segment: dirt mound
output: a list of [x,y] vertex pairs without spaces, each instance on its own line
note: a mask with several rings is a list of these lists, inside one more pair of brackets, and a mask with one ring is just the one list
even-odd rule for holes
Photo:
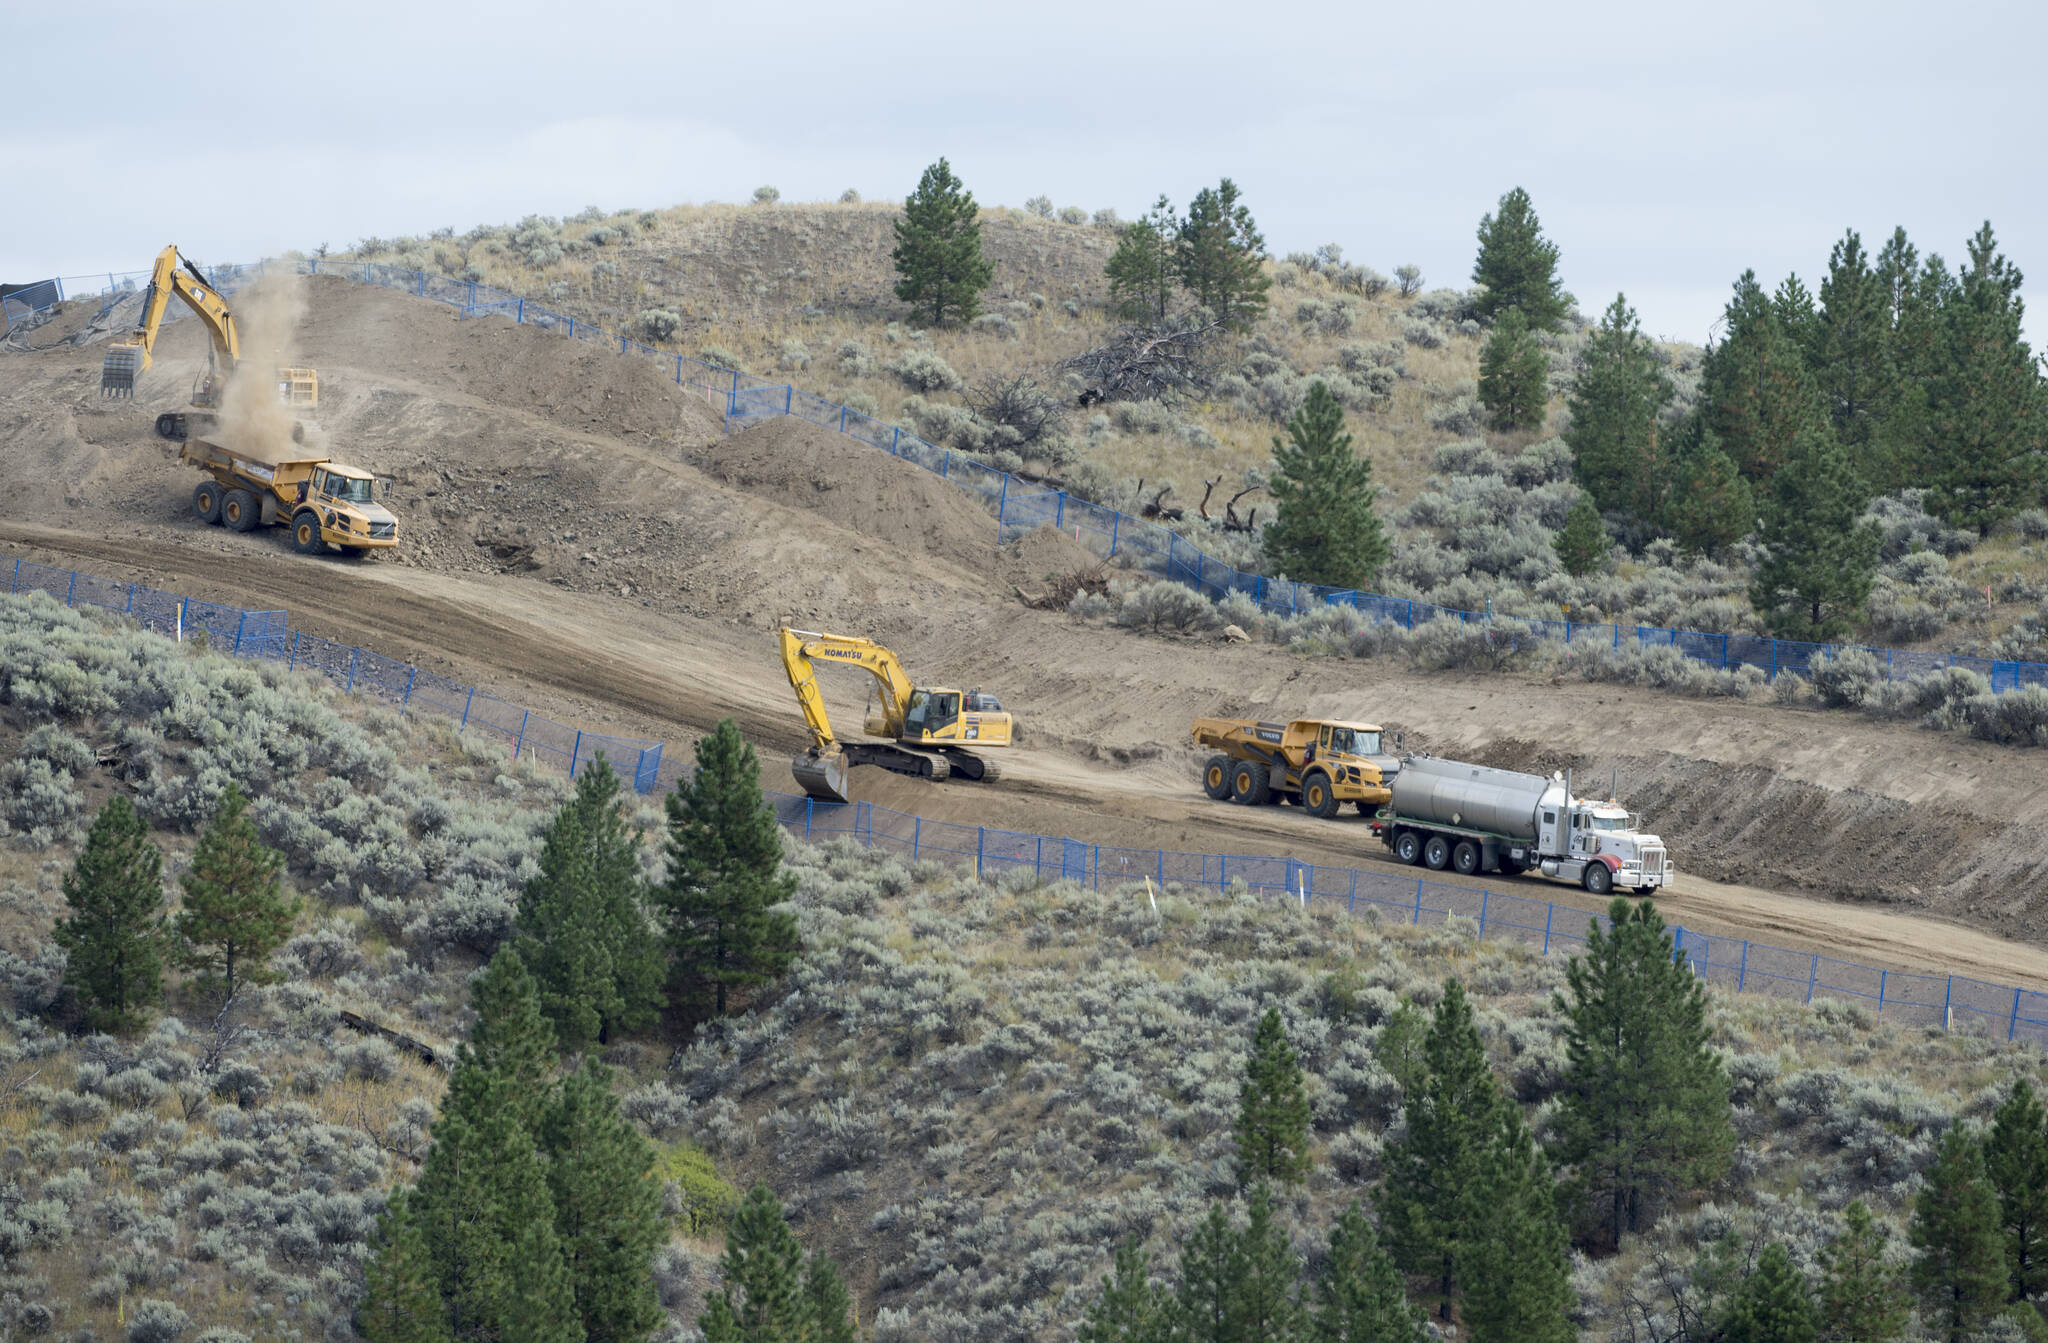
[[926,552],[985,574],[992,567],[997,539],[995,519],[958,488],[930,472],[844,435],[796,419],[782,418],[762,423],[691,454],[691,460],[716,478],[755,495],[825,515],[840,524],[907,552]]
[[673,359],[621,354],[616,342],[573,341],[564,333],[493,316],[462,320],[456,308],[333,276],[301,278],[307,289],[307,316],[298,331],[297,357],[317,367],[385,369],[417,384],[447,386],[495,406],[532,413],[571,430],[695,445],[720,435],[722,421],[695,390],[676,383]]
[[1005,591],[1019,590],[1034,596],[1062,589],[1060,579],[1105,570],[1106,563],[1072,536],[1049,525],[1037,528],[1003,547],[998,560],[997,575]]

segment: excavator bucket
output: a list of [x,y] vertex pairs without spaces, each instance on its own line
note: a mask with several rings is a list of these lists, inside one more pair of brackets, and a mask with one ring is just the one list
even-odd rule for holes
[[793,775],[806,794],[812,798],[846,804],[852,801],[848,786],[849,765],[843,752],[835,749],[829,752],[813,751],[794,757],[791,762]]
[[103,360],[101,390],[103,396],[119,398],[132,397],[136,379],[140,369],[143,350],[139,344],[115,344],[109,346]]

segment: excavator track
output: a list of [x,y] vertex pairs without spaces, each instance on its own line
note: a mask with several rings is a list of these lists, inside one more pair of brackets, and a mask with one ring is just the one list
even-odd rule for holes
[[993,761],[962,751],[948,750],[945,758],[951,763],[953,776],[970,782],[990,783],[1000,778],[1000,767]]

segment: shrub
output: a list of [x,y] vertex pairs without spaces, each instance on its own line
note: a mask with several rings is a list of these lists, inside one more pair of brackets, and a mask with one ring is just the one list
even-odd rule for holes
[[1216,628],[1220,623],[1215,608],[1207,598],[1193,589],[1169,580],[1159,580],[1132,589],[1125,593],[1115,619],[1120,626],[1155,631],[1165,628],[1183,631]]
[[788,337],[781,340],[778,362],[779,368],[786,371],[801,371],[809,368],[811,361],[811,355],[804,341],[795,337]]
[[2048,746],[2048,689],[2030,685],[1999,694],[1983,693],[1963,703],[1962,710],[1972,735],[1985,740],[2009,744]]
[[1030,215],[1045,219],[1051,219],[1054,215],[1054,205],[1048,196],[1041,194],[1025,199],[1024,208]]
[[657,1162],[657,1175],[673,1184],[677,1198],[676,1218],[685,1234],[693,1237],[708,1238],[722,1233],[741,1202],[738,1192],[718,1174],[710,1156],[689,1142],[679,1142],[664,1151]]
[[757,186],[752,195],[752,204],[757,205],[771,205],[779,201],[780,197],[779,189],[771,185]]
[[641,335],[648,340],[660,342],[671,340],[682,328],[683,318],[671,308],[643,309],[638,316],[637,321]]
[[1402,324],[1402,339],[1409,345],[1424,349],[1438,349],[1446,343],[1445,333],[1433,322],[1411,319]]
[[922,393],[959,390],[963,384],[961,377],[943,358],[931,351],[914,349],[905,352],[884,367],[907,388]]
[[1394,274],[1400,298],[1409,298],[1419,291],[1423,278],[1420,268],[1412,264],[1405,264],[1396,268]]
[[872,371],[873,359],[870,349],[861,341],[849,339],[840,343],[834,357],[839,371],[846,377],[865,377]]
[[137,1304],[129,1320],[126,1333],[128,1343],[176,1343],[190,1326],[190,1319],[184,1311],[172,1303],[156,1299],[145,1299]]
[[55,770],[65,772],[75,779],[83,777],[98,763],[95,752],[87,742],[57,724],[45,724],[33,730],[22,742],[17,758],[23,760],[45,760]]
[[1071,225],[1080,225],[1089,222],[1089,213],[1086,209],[1076,206],[1061,207],[1058,213],[1058,218],[1063,223]]
[[1816,659],[1809,668],[1811,685],[1820,702],[1829,707],[1862,708],[1874,701],[1882,672],[1873,654],[1861,649],[1847,649],[1830,658]]
[[1122,228],[1123,224],[1116,210],[1112,207],[1105,207],[1094,212],[1090,221],[1093,227],[1104,230],[1117,230]]
[[972,330],[1006,339],[1016,339],[1019,333],[1014,321],[1005,314],[993,312],[984,312],[973,319],[969,325]]
[[846,188],[839,197],[839,203],[846,204],[859,204],[862,200],[861,194],[856,188]]
[[0,767],[0,818],[18,832],[17,842],[29,848],[42,848],[53,842],[70,842],[82,836],[82,821],[87,800],[75,787],[71,773],[52,767],[50,760],[21,758]]

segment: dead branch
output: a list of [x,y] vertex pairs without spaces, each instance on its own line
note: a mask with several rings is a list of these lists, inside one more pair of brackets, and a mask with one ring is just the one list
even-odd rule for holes
[[1206,389],[1211,381],[1210,348],[1213,338],[1224,329],[1219,321],[1198,327],[1178,320],[1162,325],[1124,325],[1104,344],[1069,359],[1061,366],[1080,375],[1086,387],[1077,399],[1083,408],[1106,401],[1175,400]]

